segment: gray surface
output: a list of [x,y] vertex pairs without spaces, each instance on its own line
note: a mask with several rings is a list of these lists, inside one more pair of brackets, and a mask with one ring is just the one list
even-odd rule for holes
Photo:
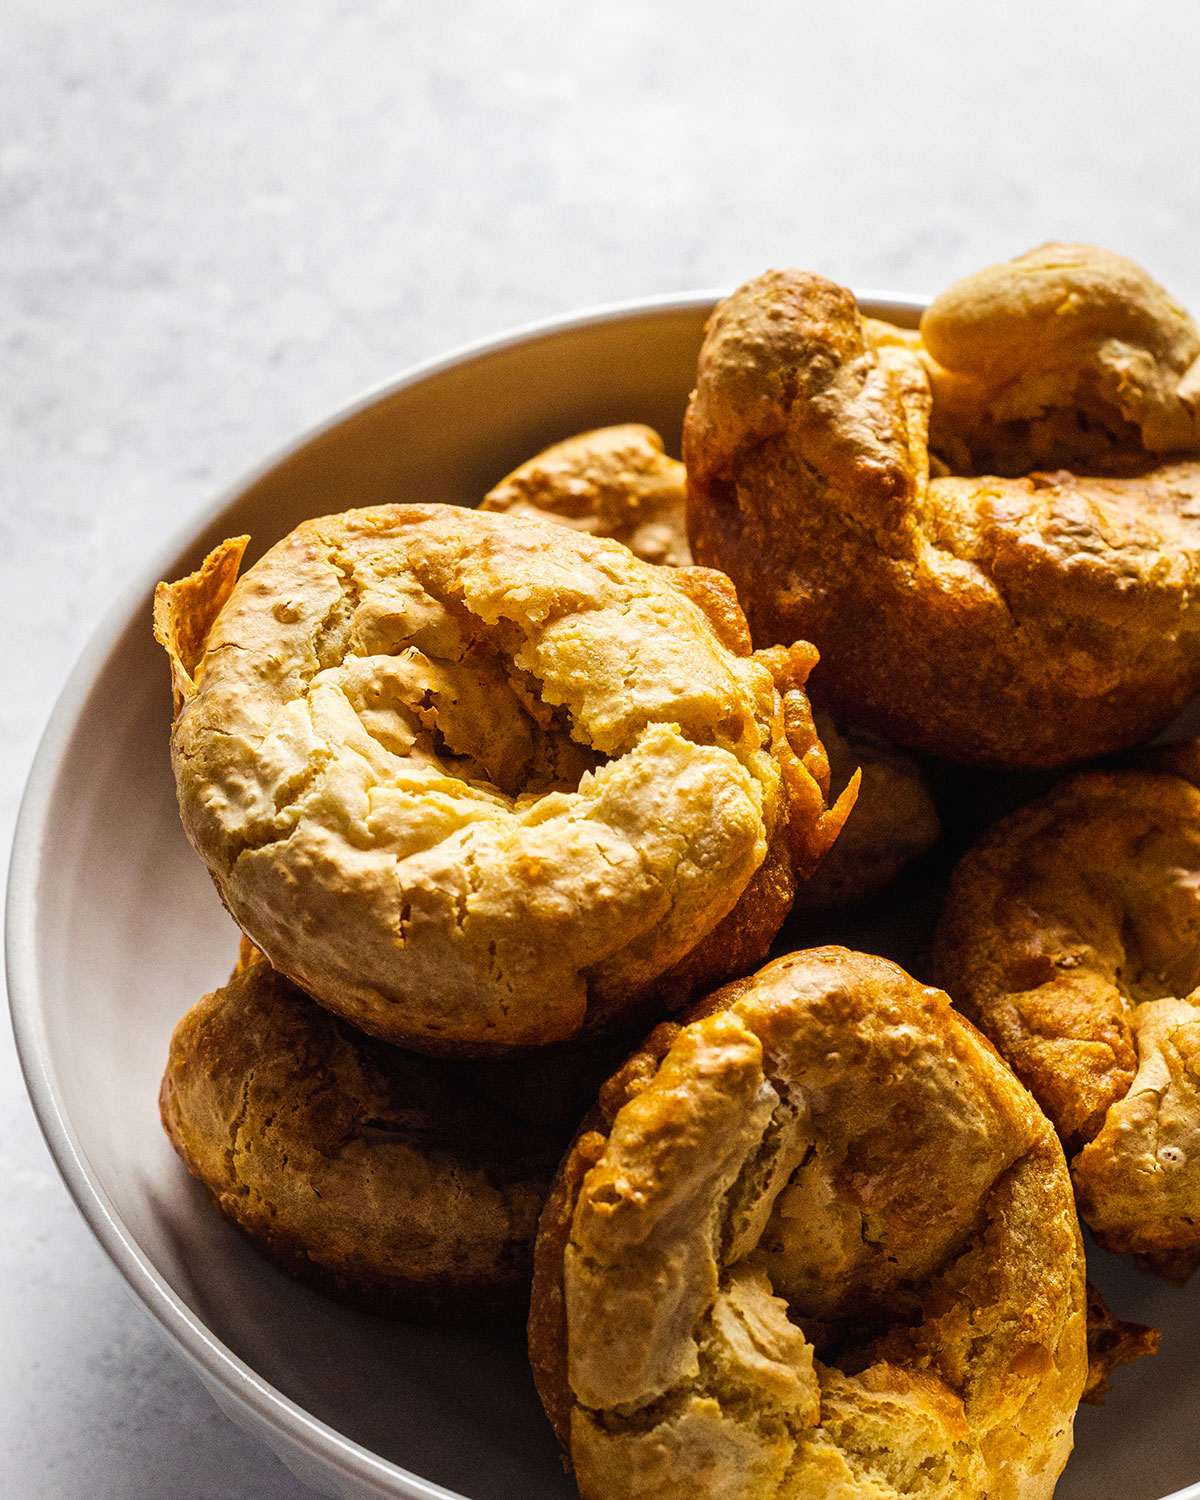
[[[1200,11],[1188,5],[861,3],[857,5],[621,3],[587,7],[475,0],[448,6],[296,0],[286,8],[177,0],[5,0],[0,19],[0,596],[5,681],[0,696],[0,846],[7,849],[21,783],[58,686],[127,571],[248,465],[358,389],[413,361],[527,319],[623,296],[737,281],[770,263],[803,263],[855,284],[921,291],[1050,236],[1090,239],[1134,254],[1190,306],[1200,309],[1200,97],[1192,84]],[[299,1496],[302,1487],[222,1417],[128,1299],[70,1205],[39,1141],[6,1034],[0,1063],[0,1493],[40,1500]]]

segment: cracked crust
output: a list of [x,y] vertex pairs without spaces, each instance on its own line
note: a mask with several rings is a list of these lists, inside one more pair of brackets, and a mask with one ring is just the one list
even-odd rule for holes
[[801,271],[767,272],[721,303],[710,319],[684,433],[689,529],[695,558],[732,576],[758,644],[804,636],[822,653],[812,687],[822,705],[903,745],[972,764],[1028,768],[1060,765],[1135,744],[1163,726],[1200,684],[1200,386],[1200,334],[1190,318],[1131,262],[1088,247],[1053,245],[959,283],[929,306],[918,336],[861,317],[851,292]]
[[[648,427],[630,424],[581,433],[540,453],[501,482],[484,500],[482,508],[541,515],[595,535],[620,540],[645,561],[677,568],[676,584],[703,607],[726,645],[738,654],[749,655],[753,647],[733,587],[724,603],[710,585],[715,570],[694,568],[686,533],[686,477],[683,465],[663,454],[661,438]],[[846,787],[857,769],[862,771],[858,797],[841,833],[814,875],[798,884],[794,909],[812,915],[862,902],[888,885],[908,861],[930,848],[940,836],[940,824],[922,772],[911,755],[879,738],[836,726],[828,714],[816,714],[817,731],[829,757],[833,785]]]
[[[1145,1266],[1180,1281],[1200,1262],[1200,813],[1200,792],[1182,777],[1131,770],[1079,773],[996,825],[969,851],[954,874],[934,940],[934,974],[970,1018],[986,1032],[1053,1121],[1068,1151],[1081,1215],[1108,1249],[1135,1253]],[[1187,752],[1175,749],[1170,763],[1186,764]]]
[[[269,551],[232,589],[160,585],[156,618],[160,639],[172,651],[189,598],[206,627],[186,626],[204,652],[183,670],[171,750],[184,826],[236,921],[280,970],[321,1002],[374,1035],[430,1053],[494,1052],[613,1029],[650,1004],[671,1005],[761,959],[790,904],[796,872],[814,869],[853,803],[856,783],[828,810],[823,793],[827,768],[802,688],[815,654],[804,644],[746,657],[728,649],[704,608],[624,547],[544,522],[439,506],[385,506],[307,522]],[[726,584],[691,578],[692,593],[721,594]]]
[[1049,1496],[1070,1450],[1073,1419],[1087,1370],[1082,1250],[1063,1153],[1047,1122],[985,1041],[951,1009],[948,999],[884,960],[830,947],[787,956],[713,996],[678,1025],[662,1025],[605,1088],[563,1163],[539,1225],[529,1347],[541,1397],[573,1464],[584,1500],[802,1496],[922,1497],[926,1500],[1036,1500]]
[[565,1142],[591,1096],[592,1062],[582,1052],[455,1068],[372,1040],[334,1018],[263,961],[246,964],[247,953],[230,983],[193,1007],[175,1028],[160,1097],[162,1121],[176,1149],[222,1214],[283,1271],[344,1303],[383,1315],[456,1323],[518,1318],[525,1313],[537,1217]]

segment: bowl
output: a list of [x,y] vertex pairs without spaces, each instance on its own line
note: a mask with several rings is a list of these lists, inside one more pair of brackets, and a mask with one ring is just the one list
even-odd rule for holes
[[[11,868],[7,920],[9,988],[18,1047],[38,1119],[75,1202],[128,1284],[233,1420],[260,1435],[299,1478],[329,1496],[557,1500],[574,1496],[531,1383],[521,1330],[440,1330],[386,1322],[339,1308],[277,1274],[213,1211],[170,1148],[157,1119],[156,1094],[173,1024],[202,994],[226,979],[238,938],[180,828],[166,748],[171,699],[165,658],[150,636],[153,583],[187,573],[224,535],[251,533],[251,559],[306,517],[395,500],[475,504],[495,481],[546,444],[591,426],[638,419],[659,429],[675,452],[711,293],[632,303],[531,328],[423,367],[367,396],[301,440],[201,516],[165,555],[148,561],[73,670],[42,740],[22,805]],[[1155,1500],[1200,1494],[1200,1276],[1189,1290],[1173,1289],[1088,1246],[1091,1272],[1119,1316],[1163,1327],[1162,1353],[1118,1374],[1105,1409],[1082,1409],[1076,1450],[1057,1490],[1058,1500]],[[819,932],[824,940],[856,942],[905,962],[929,914],[929,893]],[[867,312],[914,327],[922,304],[914,298],[861,294]],[[798,929],[784,947],[813,938]]]

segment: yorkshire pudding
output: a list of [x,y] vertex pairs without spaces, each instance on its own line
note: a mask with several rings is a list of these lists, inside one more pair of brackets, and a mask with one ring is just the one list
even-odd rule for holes
[[802,271],[769,271],[721,302],[709,322],[684,433],[689,529],[695,559],[731,575],[758,645],[804,637],[821,652],[811,689],[829,710],[901,744],[959,761],[993,767],[1053,767],[1132,745],[1161,728],[1200,684],[1200,331],[1183,310],[1131,261],[1088,246],[1051,245],[957,283],[929,306],[917,336],[861,316],[850,291]]
[[[562,441],[529,460],[491,489],[481,508],[557,520],[576,529],[622,541],[642,560],[678,568],[693,563],[686,533],[686,486],[684,466],[664,453],[661,437],[647,426],[628,424],[586,432]],[[841,832],[814,875],[798,884],[794,909],[812,915],[863,901],[889,884],[908,861],[932,846],[940,835],[940,824],[923,774],[912,756],[880,739],[836,724],[816,707],[814,721],[830,762],[831,785],[842,788],[860,771],[858,798]],[[752,648],[748,632],[735,648],[748,655]]]
[[1107,1249],[1137,1253],[1141,1264],[1179,1281],[1200,1263],[1200,838],[1200,790],[1178,776],[1119,770],[1078,773],[996,825],[967,853],[954,874],[934,940],[934,975],[969,1017],[988,1035],[1055,1124],[1069,1155],[1081,1214]]
[[[317,1005],[263,961],[247,968],[191,1009],[175,1029],[161,1092],[162,1121],[177,1150],[217,1207],[264,1255],[286,1272],[343,1302],[372,1312],[436,1322],[469,1322],[519,1317],[526,1305],[536,1221],[561,1151],[578,1117],[553,1130],[483,1095],[470,1071],[411,1054],[364,1036]],[[507,1062],[510,1093],[520,1090],[520,1072],[575,1067],[575,1058]]]
[[814,869],[853,803],[854,785],[827,811],[827,766],[801,686],[815,654],[804,644],[743,657],[722,642],[746,629],[728,581],[704,570],[665,571],[638,561],[627,548],[546,522],[443,506],[391,505],[305,522],[233,584],[244,538],[223,544],[196,575],[158,590],[155,631],[170,653],[177,711],[171,747],[183,824],[234,918],[276,967],[323,1004],[377,1037],[431,1053],[484,1054],[613,1029],[650,1004],[666,1008],[761,960],[791,903],[796,872]]
[[686,532],[684,465],[665,454],[661,436],[642,424],[621,424],[577,434],[542,451],[499,482],[484,498],[480,509],[549,519],[587,533],[620,541],[646,562],[675,567],[692,563]]
[[663,1024],[606,1087],[562,1166],[538,1228],[529,1346],[539,1390],[587,1500],[807,1497],[1035,1500],[1049,1496],[1071,1449],[1073,1418],[1087,1372],[1082,1248],[1064,1158],[1053,1130],[993,1051],[938,991],[921,986],[892,963],[836,947],[791,954],[715,994],[679,1025]]

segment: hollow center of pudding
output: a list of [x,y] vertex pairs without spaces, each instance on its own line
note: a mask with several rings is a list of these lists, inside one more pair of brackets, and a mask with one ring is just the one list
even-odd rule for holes
[[[768,1272],[775,1294],[784,1297],[797,1317],[856,1323],[900,1320],[918,1311],[922,1286],[966,1243],[980,1216],[983,1199],[1005,1162],[989,1153],[969,1163],[970,1170],[959,1176],[950,1162],[951,1177],[938,1180],[938,1167],[923,1158],[919,1141],[913,1140],[914,1157],[929,1190],[923,1213],[917,1210],[912,1189],[904,1185],[913,1175],[901,1158],[903,1135],[884,1153],[874,1153],[866,1141],[843,1153],[819,1142],[792,1173],[776,1201],[752,1260]],[[958,1192],[947,1194],[946,1182],[955,1181]]]
[[387,588],[370,588],[328,625],[321,655],[336,658],[314,681],[335,685],[343,692],[367,733],[388,751],[468,783],[480,783],[510,798],[576,789],[583,775],[606,761],[587,742],[566,706],[545,702],[540,681],[517,665],[511,650],[505,650],[504,632],[489,628],[463,608],[431,596],[411,579],[400,579]]
[[[758,1158],[742,1176],[747,1198],[758,1195],[761,1230],[749,1259],[767,1272],[774,1290],[799,1318],[865,1323],[901,1319],[919,1311],[923,1286],[973,1240],[994,1184],[1028,1144],[973,1077],[967,1060],[906,1024],[879,1019],[863,1021],[856,1035],[817,1037],[803,1059],[797,1054],[771,1082],[781,1099]],[[739,1209],[740,1190],[733,1195],[734,1212],[748,1225],[752,1217]]]

